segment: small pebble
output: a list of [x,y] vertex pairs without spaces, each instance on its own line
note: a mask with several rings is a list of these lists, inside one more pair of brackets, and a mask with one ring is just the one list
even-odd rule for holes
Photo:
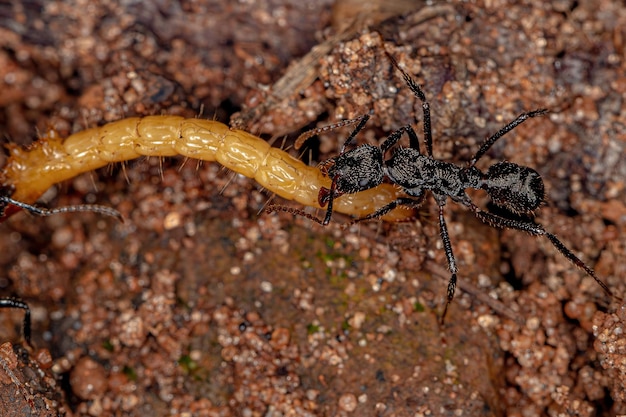
[[352,412],[356,409],[357,405],[357,399],[355,395],[353,394],[345,394],[340,397],[339,402],[339,407],[340,409],[348,412]]
[[78,362],[72,371],[70,377],[70,384],[74,393],[80,398],[84,400],[92,400],[96,398],[102,397],[107,387],[107,376],[104,367],[89,357],[83,357]]

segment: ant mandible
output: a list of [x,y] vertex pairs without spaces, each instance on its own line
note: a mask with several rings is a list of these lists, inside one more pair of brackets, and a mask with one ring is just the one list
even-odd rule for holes
[[[590,268],[571,251],[553,234],[531,220],[508,218],[482,210],[474,204],[465,190],[469,188],[484,190],[496,205],[516,215],[532,215],[545,199],[544,183],[539,173],[528,167],[505,161],[496,163],[483,173],[475,165],[497,140],[528,119],[546,114],[546,108],[523,113],[487,139],[465,167],[433,158],[430,107],[423,91],[410,75],[401,68],[393,57],[386,52],[388,58],[401,73],[410,90],[422,102],[424,138],[426,155],[421,153],[417,135],[411,126],[407,125],[391,133],[381,146],[362,145],[346,150],[354,144],[356,136],[370,118],[368,114],[352,120],[357,125],[342,147],[339,155],[321,164],[332,180],[330,188],[321,188],[318,197],[320,207],[327,206],[325,218],[321,220],[297,210],[286,210],[296,214],[301,214],[325,226],[331,221],[334,200],[344,194],[356,193],[378,186],[386,179],[402,188],[408,197],[400,197],[367,216],[353,220],[350,224],[380,217],[399,206],[417,207],[422,204],[426,191],[430,191],[438,205],[440,234],[451,274],[447,291],[447,300],[441,319],[442,323],[454,297],[458,270],[444,215],[444,208],[448,199],[469,208],[479,220],[493,227],[504,229],[508,228],[524,231],[535,236],[545,236],[562,255],[593,278],[607,294],[618,299]],[[398,147],[389,159],[384,159],[384,155],[398,142],[404,133],[408,134],[410,147]],[[327,130],[327,126],[302,134],[295,146],[301,145],[306,139]],[[271,212],[281,207],[270,207]]]

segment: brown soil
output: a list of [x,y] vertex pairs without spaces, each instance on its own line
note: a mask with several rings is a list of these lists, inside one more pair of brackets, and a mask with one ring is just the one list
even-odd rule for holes
[[[89,212],[34,218],[22,212],[0,226],[1,294],[22,297],[33,309],[34,346],[45,350],[31,354],[19,343],[20,312],[2,311],[0,325],[0,351],[0,414],[7,415],[146,416],[305,416],[330,415],[609,416],[626,414],[625,307],[611,300],[592,279],[574,267],[544,239],[490,228],[453,203],[446,206],[446,219],[460,270],[460,285],[444,326],[439,325],[448,279],[432,198],[428,200],[419,220],[401,224],[373,222],[343,230],[347,217],[335,216],[333,224],[325,229],[289,214],[260,214],[269,197],[250,180],[224,171],[218,165],[153,157],[78,177],[44,196],[51,206],[85,203],[108,204],[124,213],[124,224]],[[615,294],[625,295],[626,257],[626,123],[623,105],[626,95],[626,12],[619,1],[558,1],[546,3],[480,0],[474,3],[442,4],[418,9],[350,6],[331,8],[329,2],[142,2],[125,5],[107,1],[23,2],[0,4],[0,136],[25,145],[52,126],[63,135],[130,116],[157,114],[205,115],[275,137],[289,133],[287,144],[303,129],[374,111],[360,141],[376,143],[392,130],[422,117],[419,105],[384,55],[384,47],[423,85],[432,109],[435,157],[463,164],[484,138],[525,110],[549,108],[549,116],[527,122],[496,144],[479,166],[505,159],[535,168],[547,182],[548,204],[539,211],[538,220],[592,266]],[[331,132],[308,144],[316,161],[335,155],[343,132]],[[316,60],[306,55],[317,45],[325,45]],[[484,207],[485,196],[476,192],[475,200]]]

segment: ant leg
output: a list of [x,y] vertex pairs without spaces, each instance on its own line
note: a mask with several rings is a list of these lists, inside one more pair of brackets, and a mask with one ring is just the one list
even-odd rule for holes
[[605,292],[609,296],[621,302],[621,298],[613,294],[605,283],[598,277],[593,269],[588,266],[561,242],[555,235],[548,232],[540,225],[532,222],[528,222],[505,218],[482,210],[470,202],[464,202],[462,203],[471,209],[479,220],[493,227],[504,229],[506,228],[524,231],[534,236],[545,236],[562,255],[575,266],[581,269],[595,280]]
[[346,126],[358,123],[356,127],[344,144],[340,153],[342,153],[347,145],[352,143],[355,137],[363,128],[371,116],[365,114],[353,119],[348,119],[326,126],[321,127],[302,133],[296,140],[293,147],[297,150],[301,148],[304,143],[310,138],[324,132],[331,131]]
[[[355,219],[349,223],[344,226],[346,227],[364,221],[378,218],[383,216],[394,209],[399,206],[404,206],[416,208],[422,204],[424,198],[423,194],[416,199],[406,197],[402,197],[397,199],[375,211],[375,212],[363,217]],[[264,211],[268,214],[275,212],[285,212],[306,218],[319,224],[325,226],[329,224],[331,218],[328,216],[329,210],[326,211],[326,216],[323,221],[303,210],[281,205],[275,204],[266,207]],[[328,198],[326,201],[330,201]],[[330,212],[332,215],[332,210]]]
[[416,149],[419,153],[419,141],[417,135],[413,129],[410,125],[406,125],[391,133],[383,143],[381,146],[381,150],[383,155],[400,140],[401,137],[404,132],[408,133],[411,148]]
[[0,205],[0,217],[2,217],[6,205],[10,204],[25,210],[34,215],[45,217],[60,213],[81,212],[92,212],[117,218],[119,221],[124,221],[120,212],[110,207],[98,205],[91,205],[87,204],[68,206],[49,209],[38,207],[15,200],[6,196],[0,196],[0,202],[5,204]]
[[355,219],[350,222],[345,226],[347,227],[352,225],[363,221],[375,219],[385,215],[386,214],[399,206],[405,206],[415,208],[419,207],[423,202],[424,198],[424,194],[422,194],[416,198],[402,197],[395,200],[375,211],[375,212],[363,217]]
[[[346,140],[341,148],[339,155],[344,154],[346,147],[351,145],[355,140],[356,135],[361,131],[369,119],[370,115],[366,114],[357,118],[344,121],[333,125],[327,126],[303,133],[296,141],[295,146],[297,150],[307,139],[319,133],[358,122],[358,124]],[[320,190],[319,203],[322,207],[327,201],[328,205],[325,217],[321,224],[325,226],[329,224],[332,216],[333,203],[334,198],[338,196],[336,190],[338,177],[336,176],[332,179],[331,188],[327,190],[323,188]]]
[[443,325],[448,308],[454,297],[457,279],[457,274],[458,270],[452,248],[443,212],[444,204],[439,204],[439,213],[440,235],[444,246],[444,250],[446,255],[449,268],[451,275],[448,285],[447,292],[447,300],[440,321]]
[[266,213],[269,214],[280,211],[289,213],[293,215],[304,217],[321,225],[323,225],[323,221],[303,210],[298,209],[286,206],[275,204],[266,207],[265,210]]
[[347,146],[349,146],[353,144],[355,140],[356,135],[361,131],[369,119],[371,117],[367,114],[363,115],[351,120],[352,123],[357,122],[359,123],[351,133],[342,146],[340,151],[340,155],[344,153]]
[[24,310],[25,312],[23,323],[23,335],[24,339],[28,345],[31,345],[31,312],[29,307],[27,303],[19,299],[15,298],[0,298],[0,308],[19,308]]
[[332,180],[331,187],[327,192],[323,192],[324,188],[320,189],[320,193],[318,198],[321,206],[324,199],[323,194],[327,195],[327,207],[326,214],[322,223],[323,227],[329,224],[332,216],[333,204],[336,193],[337,185],[337,181],[340,177],[337,175],[335,175]]
[[496,141],[522,123],[528,119],[546,114],[549,111],[546,109],[539,109],[529,112],[523,113],[514,120],[502,128],[486,140],[481,146],[469,163],[469,167],[473,167],[476,163],[490,148]]
[[[422,103],[424,127],[424,139],[428,156],[432,157],[433,146],[430,110],[430,106],[423,91],[417,82],[405,71],[401,68],[393,56],[386,51],[385,52],[388,58],[392,63],[402,74],[405,81],[409,88]],[[419,149],[419,146],[410,145],[416,149]]]
[[413,128],[409,125],[407,125],[405,130],[407,133],[409,137],[409,143],[411,148],[416,150],[421,154],[419,147],[419,140],[416,133]]

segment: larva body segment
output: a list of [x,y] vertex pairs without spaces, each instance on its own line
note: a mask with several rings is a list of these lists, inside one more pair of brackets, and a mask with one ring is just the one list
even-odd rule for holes
[[[141,118],[128,118],[76,133],[63,140],[55,136],[54,132],[25,149],[13,145],[9,146],[11,156],[0,177],[2,185],[13,189],[12,198],[29,204],[33,203],[51,186],[85,172],[100,168],[110,163],[131,160],[141,156],[174,156],[179,155],[205,161],[216,161],[227,168],[255,180],[262,186],[285,199],[294,200],[303,205],[319,208],[318,195],[320,187],[330,187],[330,179],[324,176],[318,168],[309,166],[280,149],[272,147],[262,139],[243,131],[230,128],[222,123],[210,120],[188,119],[177,116],[149,116]],[[376,188],[359,193],[342,196],[335,202],[335,211],[363,217],[403,195],[398,188],[388,184],[383,184]],[[386,220],[402,220],[413,216],[413,211],[406,209],[398,209],[385,216]]]
[[136,135],[134,139],[135,145],[135,150],[139,155],[146,156],[176,156],[178,153],[175,148],[176,142],[186,140],[182,137],[181,130],[181,125],[185,119],[178,116],[149,116],[139,120],[136,124]]
[[95,137],[95,142],[100,144],[101,158],[109,163],[121,161],[131,160],[140,156],[136,148],[137,126],[142,119],[138,118],[128,118],[105,125],[101,127],[97,128],[98,132],[93,132],[94,129],[89,129],[70,136],[66,141],[71,141],[75,135],[88,132],[88,136]]
[[192,158],[200,159],[206,161],[215,161],[217,152],[220,147],[222,142],[221,138],[227,135],[229,131],[229,127],[221,123],[213,121],[198,119],[185,119],[181,129],[181,134],[186,140],[177,142],[176,147],[177,151],[182,155]]
[[[267,142],[255,140],[255,137],[244,132],[232,130],[223,137],[222,142],[216,153],[216,159],[221,165],[245,176],[250,178],[254,178],[259,170],[265,168],[265,160],[271,148]],[[273,187],[273,183],[268,185]]]
[[317,207],[316,191],[311,189],[311,187],[316,189],[315,185],[324,183],[325,178],[316,176],[318,170],[305,165],[301,162],[294,164],[294,158],[283,152],[276,152],[277,148],[271,148],[264,160],[263,169],[259,170],[255,176],[255,180],[266,187],[268,186],[264,184],[280,184],[281,192],[277,194],[286,199],[294,200],[301,204],[313,207]]

